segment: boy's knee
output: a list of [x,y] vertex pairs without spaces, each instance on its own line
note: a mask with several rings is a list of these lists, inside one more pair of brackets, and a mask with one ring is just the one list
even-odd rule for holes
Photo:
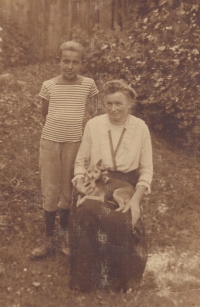
[[70,195],[68,194],[66,195],[62,196],[64,195],[62,195],[58,204],[58,207],[62,209],[70,209],[71,205],[71,202],[72,198],[70,193]]
[[51,201],[45,201],[44,199],[43,208],[44,210],[50,212],[58,210],[57,209],[57,202],[55,201],[49,202]]

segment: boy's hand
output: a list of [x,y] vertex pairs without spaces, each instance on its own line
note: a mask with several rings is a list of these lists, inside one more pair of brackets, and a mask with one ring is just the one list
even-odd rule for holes
[[93,186],[92,188],[89,181],[85,182],[84,182],[83,178],[78,178],[75,183],[75,186],[78,192],[83,195],[88,195],[92,194],[92,193],[94,190]]
[[42,104],[41,111],[42,123],[44,126],[46,119],[46,117],[48,113],[49,103],[49,101],[43,98],[42,99]]

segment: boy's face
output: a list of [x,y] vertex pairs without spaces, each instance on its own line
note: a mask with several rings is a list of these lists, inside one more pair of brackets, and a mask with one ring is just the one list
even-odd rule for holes
[[61,68],[61,72],[63,75],[67,80],[71,80],[75,79],[80,70],[80,69],[82,66],[82,57],[81,53],[75,51],[65,50],[63,52],[62,50],[62,55],[59,64]]

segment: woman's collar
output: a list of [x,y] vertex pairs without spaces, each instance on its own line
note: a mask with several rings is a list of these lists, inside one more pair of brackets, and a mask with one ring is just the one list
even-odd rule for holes
[[[106,114],[106,125],[107,125],[106,129],[108,132],[111,128],[111,125],[108,114]],[[123,126],[124,126],[125,129],[128,129],[131,116],[132,115],[128,114],[127,118]],[[112,125],[114,126],[113,123]]]

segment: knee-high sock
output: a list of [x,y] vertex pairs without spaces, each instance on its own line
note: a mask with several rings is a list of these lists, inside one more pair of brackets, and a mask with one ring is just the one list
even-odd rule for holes
[[69,217],[70,211],[69,209],[65,210],[65,209],[60,208],[59,212],[60,214],[60,223],[61,231],[66,231]]
[[46,235],[49,236],[53,236],[53,235],[55,232],[55,225],[56,211],[51,212],[45,211],[45,217],[46,231]]

